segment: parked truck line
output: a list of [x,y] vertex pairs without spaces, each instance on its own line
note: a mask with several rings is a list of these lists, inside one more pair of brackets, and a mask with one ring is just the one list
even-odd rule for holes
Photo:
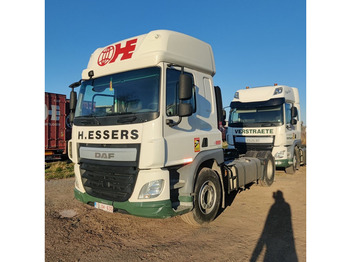
[[299,93],[297,88],[276,84],[272,86],[266,86],[242,89],[236,91],[233,99],[230,105],[230,110],[228,127],[226,139],[230,150],[235,150],[239,155],[244,154],[248,151],[257,150],[270,151],[275,158],[276,167],[280,168],[284,168],[287,173],[293,174],[301,165],[306,163],[306,151],[301,142],[301,119],[300,110]]

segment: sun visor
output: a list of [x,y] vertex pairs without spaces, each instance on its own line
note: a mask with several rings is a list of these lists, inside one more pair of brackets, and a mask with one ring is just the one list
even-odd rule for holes
[[146,67],[155,66],[162,62],[171,63],[190,68],[214,76],[215,72],[215,66],[213,53],[210,45],[196,38],[177,32],[166,30],[156,30],[146,34],[134,37],[112,44],[108,46],[96,49],[90,58],[88,66],[82,73],[82,79],[89,79],[89,72],[93,71],[93,78],[102,76]]
[[265,107],[276,106],[281,105],[285,103],[285,98],[274,98],[276,99],[271,99],[266,101],[252,102],[243,103],[241,102],[236,101],[232,101],[230,105],[231,109],[235,108],[239,109],[243,109],[260,108]]

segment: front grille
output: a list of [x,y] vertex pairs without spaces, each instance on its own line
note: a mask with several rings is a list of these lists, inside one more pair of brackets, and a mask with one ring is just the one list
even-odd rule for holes
[[[111,161],[91,159],[86,159],[79,157],[80,168],[83,186],[85,190],[89,195],[103,199],[112,201],[123,202],[127,201],[131,197],[136,181],[138,173],[138,168],[140,148],[140,144],[85,144],[81,143],[78,147],[99,148],[135,148],[137,152],[136,161]],[[79,148],[77,152],[80,152]]]
[[101,165],[86,163],[81,163],[80,168],[81,171],[82,181],[84,188],[89,195],[107,200],[122,202],[127,201],[130,197],[133,191],[136,182],[138,171],[137,167],[121,167]]
[[235,148],[238,150],[239,154],[244,154],[248,151],[252,150],[259,151],[272,151],[273,147],[273,143],[271,144],[263,144],[245,143],[239,143],[235,142]]
[[[275,137],[274,136],[262,137],[246,136],[248,137],[235,136],[233,138],[235,148],[236,148],[239,154],[244,154],[248,151],[272,151],[274,144]],[[242,141],[238,141],[239,138],[248,139],[257,139],[255,140],[259,142],[255,142],[249,141],[250,142]],[[267,138],[269,142],[266,141]],[[264,143],[262,140],[264,140],[265,139]]]

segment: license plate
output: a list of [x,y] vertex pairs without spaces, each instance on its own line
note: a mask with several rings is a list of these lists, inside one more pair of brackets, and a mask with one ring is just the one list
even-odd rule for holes
[[112,205],[102,204],[104,203],[95,202],[94,205],[95,208],[103,210],[108,212],[113,213],[113,207]]

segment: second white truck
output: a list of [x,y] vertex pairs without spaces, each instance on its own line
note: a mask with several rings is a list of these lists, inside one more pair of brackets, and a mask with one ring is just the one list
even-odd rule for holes
[[301,140],[301,130],[300,105],[298,89],[293,87],[274,84],[276,85],[242,89],[235,92],[234,98],[230,105],[230,110],[228,128],[226,136],[229,149],[234,150],[240,155],[244,154],[248,151],[270,151],[275,159],[276,167],[284,168],[287,173],[293,173],[299,168],[301,164],[305,164],[305,149],[302,145]]

